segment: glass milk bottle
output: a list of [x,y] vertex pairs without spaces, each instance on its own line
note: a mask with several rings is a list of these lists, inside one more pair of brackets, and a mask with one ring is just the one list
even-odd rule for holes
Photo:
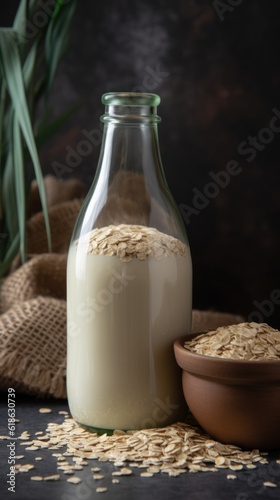
[[74,419],[79,423],[98,432],[120,429],[124,430],[163,426],[184,418],[185,408],[181,385],[181,372],[176,363],[173,352],[173,341],[191,330],[192,266],[189,246],[183,222],[167,185],[163,171],[158,140],[157,125],[160,120],[156,110],[160,100],[158,95],[141,93],[107,93],[101,97],[106,111],[102,118],[104,129],[100,157],[95,178],[77,220],[69,250],[67,269],[67,387],[70,410]]

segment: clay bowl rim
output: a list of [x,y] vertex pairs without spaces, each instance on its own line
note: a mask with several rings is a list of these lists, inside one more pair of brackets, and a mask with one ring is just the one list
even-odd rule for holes
[[176,339],[173,345],[175,357],[178,364],[182,370],[205,379],[216,379],[228,384],[232,384],[247,385],[256,382],[267,385],[268,382],[280,382],[280,360],[268,360],[262,361],[254,360],[250,361],[241,359],[232,359],[202,355],[188,350],[184,348],[184,343],[200,335],[208,333],[205,331],[185,335]]

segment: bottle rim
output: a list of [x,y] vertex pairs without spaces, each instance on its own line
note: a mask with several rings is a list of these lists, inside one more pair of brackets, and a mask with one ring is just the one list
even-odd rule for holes
[[129,92],[109,92],[103,94],[101,100],[103,104],[107,106],[109,105],[126,106],[126,105],[131,106],[143,106],[156,107],[160,104],[161,100],[160,96],[156,94],[151,93]]

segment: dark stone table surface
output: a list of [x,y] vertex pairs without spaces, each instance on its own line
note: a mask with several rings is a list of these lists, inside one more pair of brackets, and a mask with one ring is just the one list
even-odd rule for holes
[[[68,409],[67,401],[50,399],[44,400],[16,395],[16,419],[21,420],[16,425],[16,436],[9,436],[9,440],[0,440],[0,500],[12,499],[21,500],[84,500],[100,498],[122,500],[151,500],[155,499],[170,500],[267,500],[280,498],[280,465],[274,461],[280,458],[280,450],[269,454],[269,463],[265,465],[258,465],[256,469],[245,469],[234,473],[238,476],[235,480],[228,480],[226,476],[230,471],[226,469],[217,472],[187,473],[177,477],[169,477],[164,474],[158,474],[151,478],[140,477],[140,472],[134,469],[131,476],[120,477],[120,484],[112,484],[111,472],[115,469],[114,465],[109,463],[102,463],[92,460],[89,465],[76,473],[83,481],[78,485],[69,484],[66,480],[68,476],[61,475],[61,480],[54,482],[35,482],[30,480],[30,476],[39,475],[51,475],[57,473],[56,460],[49,449],[43,449],[39,451],[25,451],[25,447],[20,445],[22,441],[15,439],[25,430],[30,432],[32,440],[36,431],[44,431],[49,422],[62,422],[64,417],[58,411]],[[17,474],[15,478],[15,493],[8,491],[7,477],[10,467],[8,463],[9,451],[8,444],[15,441],[16,453],[25,455],[20,462],[35,464],[35,468],[29,472]],[[7,394],[2,392],[0,411],[0,435],[8,435]],[[92,476],[93,472],[89,469],[97,465],[105,477],[100,481],[93,481]],[[270,481],[277,484],[277,488],[263,487],[263,481]],[[51,414],[41,414],[38,409],[42,407],[52,408]],[[105,486],[109,489],[104,493],[96,493],[96,486]],[[34,461],[37,455],[43,457],[42,461]]]

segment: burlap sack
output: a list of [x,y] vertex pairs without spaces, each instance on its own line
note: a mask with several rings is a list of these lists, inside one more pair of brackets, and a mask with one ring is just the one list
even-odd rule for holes
[[[31,217],[27,225],[28,249],[28,262],[21,266],[19,257],[15,260],[11,273],[0,285],[0,389],[4,390],[12,386],[19,392],[42,396],[66,397],[66,264],[67,254],[74,223],[81,206],[81,199],[74,199],[81,194],[81,184],[77,181],[70,181],[62,183],[53,178],[47,178],[46,182],[49,204],[49,213],[53,245],[52,252],[48,253],[43,214],[39,212]],[[234,315],[208,311],[193,311],[193,331],[196,332],[242,321],[242,318]],[[30,213],[39,208],[38,199],[35,185],[34,190],[34,203],[30,205]]]

